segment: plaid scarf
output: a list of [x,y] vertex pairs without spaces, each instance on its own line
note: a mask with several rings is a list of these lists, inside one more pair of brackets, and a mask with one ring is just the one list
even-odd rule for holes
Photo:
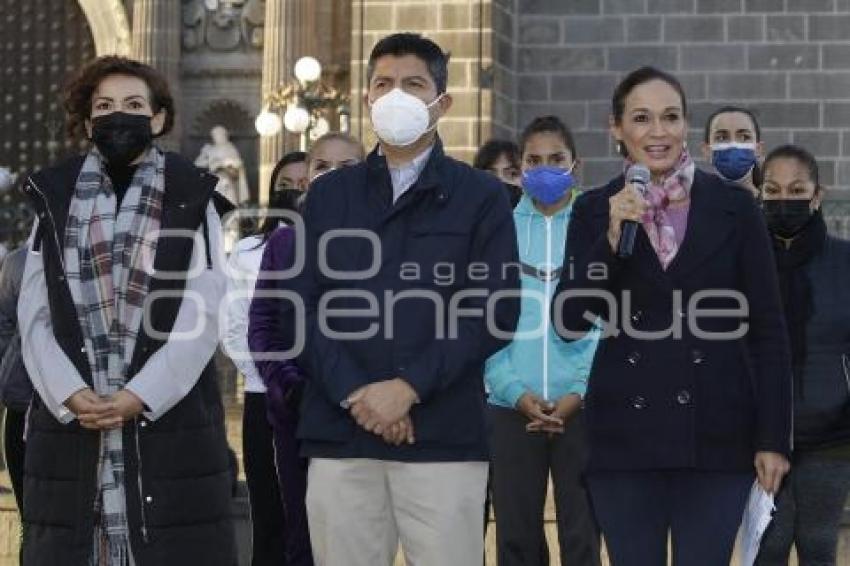
[[[675,167],[660,183],[650,182],[647,186],[645,198],[650,206],[640,220],[643,226],[663,268],[666,269],[678,253],[679,243],[673,224],[668,215],[668,209],[671,205],[675,207],[684,205],[690,199],[690,188],[693,182],[695,165],[687,149],[684,149]],[[631,165],[632,161],[627,161],[626,170]]]
[[[147,153],[138,167],[116,215],[116,197],[109,177],[105,174],[103,159],[95,148],[88,154],[76,182],[65,234],[64,253],[66,275],[82,331],[95,393],[107,397],[124,388],[139,329],[155,256],[163,202],[165,156],[154,146]],[[100,453],[97,471],[98,495],[95,506],[96,523],[91,565],[124,565],[132,562],[126,508],[122,428],[101,432]]]

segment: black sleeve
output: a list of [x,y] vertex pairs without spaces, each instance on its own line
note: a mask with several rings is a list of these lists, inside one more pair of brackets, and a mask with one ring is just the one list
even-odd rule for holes
[[781,303],[776,266],[769,235],[763,216],[752,199],[740,198],[741,206],[744,210],[742,245],[739,261],[743,292],[749,304],[749,329],[747,337],[754,375],[755,397],[757,406],[755,447],[757,451],[769,451],[790,455],[792,432],[792,378],[789,341]]
[[568,229],[565,252],[573,269],[563,269],[552,305],[552,317],[555,329],[562,339],[571,341],[579,339],[594,326],[597,316],[605,321],[609,320],[609,304],[602,295],[615,287],[616,281],[626,262],[615,255],[607,239],[607,215],[603,229],[593,229],[592,214],[600,198],[608,199],[603,188],[579,196],[574,204]]
[[339,405],[357,389],[369,383],[373,376],[353,358],[346,342],[329,338],[320,328],[318,306],[325,289],[319,265],[318,242],[324,230],[321,226],[327,222],[328,211],[334,210],[334,205],[325,200],[328,178],[313,184],[307,194],[303,216],[305,230],[296,232],[295,239],[304,238],[304,265],[294,277],[282,281],[281,286],[302,299],[304,308],[303,314],[293,310],[291,300],[282,304],[280,313],[282,317],[280,325],[285,344],[290,347],[297,343],[296,330],[303,319],[304,325],[304,346],[297,358],[297,363],[305,372],[307,378],[317,385],[334,405]]

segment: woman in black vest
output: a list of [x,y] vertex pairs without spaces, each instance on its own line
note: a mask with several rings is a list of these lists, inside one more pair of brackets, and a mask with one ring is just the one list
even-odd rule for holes
[[[787,342],[767,229],[753,198],[743,190],[696,169],[686,147],[687,107],[683,89],[675,77],[652,68],[642,68],[628,75],[614,91],[610,129],[625,158],[624,170],[630,178],[636,164],[649,169],[643,194],[621,175],[604,187],[581,195],[574,204],[567,240],[577,262],[563,273],[554,307],[556,328],[569,340],[584,334],[599,317],[604,326],[588,384],[585,415],[590,447],[588,482],[594,507],[613,565],[666,566],[669,535],[672,539],[673,564],[691,566],[728,564],[744,506],[756,474],[764,489],[776,491],[787,468],[791,421],[791,384]],[[635,222],[636,238],[631,254],[618,251],[625,220]]]
[[173,101],[163,77],[146,65],[119,57],[103,57],[84,68],[65,91],[70,130],[94,142],[88,153],[31,175],[24,188],[37,212],[18,309],[24,361],[36,390],[29,415],[24,486],[24,563],[33,566],[153,566],[195,564],[232,566],[236,555],[230,515],[230,475],[221,399],[210,360],[218,341],[217,313],[227,285],[222,268],[220,219],[212,200],[216,180],[175,154],[161,152],[152,139],[169,131],[174,119]]
[[813,155],[800,147],[785,145],[772,150],[765,161],[765,180],[762,187],[763,209],[773,239],[784,309],[790,338],[794,381],[794,449],[792,469],[777,497],[777,512],[763,539],[757,565],[762,566],[787,565],[792,545],[796,546],[800,564],[835,564],[838,532],[850,484],[850,287],[850,242],[829,236],[821,210],[824,191],[819,182],[818,167]]

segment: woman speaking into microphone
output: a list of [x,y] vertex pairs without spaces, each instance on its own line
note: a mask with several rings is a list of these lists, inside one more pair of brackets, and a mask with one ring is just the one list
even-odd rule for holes
[[[576,340],[598,322],[604,330],[594,361],[585,402],[590,459],[587,477],[593,503],[614,566],[666,566],[669,534],[672,539],[673,564],[690,566],[728,564],[749,491],[755,476],[766,491],[775,492],[788,469],[791,423],[791,376],[788,345],[770,242],[763,218],[749,193],[695,167],[687,148],[687,106],[683,89],[674,76],[646,66],[629,74],[614,91],[610,129],[625,160],[624,173],[601,188],[584,194],[575,203],[567,237],[576,267],[562,275],[553,309],[554,324],[565,340]],[[626,179],[641,178],[640,170],[650,172],[645,182],[627,184]]]

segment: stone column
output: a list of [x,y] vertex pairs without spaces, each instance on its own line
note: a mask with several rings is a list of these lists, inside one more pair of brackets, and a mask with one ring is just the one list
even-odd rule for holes
[[[293,75],[293,67],[298,58],[305,55],[315,55],[314,8],[309,0],[267,0],[264,36],[262,91],[264,97],[279,86],[288,82]],[[288,151],[298,149],[298,138],[287,134],[283,129],[278,135],[260,138],[260,151],[259,193],[261,202],[267,201],[271,173],[278,160]]]
[[172,132],[160,141],[163,147],[173,150],[179,150],[180,130],[180,76],[181,38],[181,3],[173,0],[134,0],[133,7],[131,57],[150,65],[165,75],[175,101],[177,118]]

